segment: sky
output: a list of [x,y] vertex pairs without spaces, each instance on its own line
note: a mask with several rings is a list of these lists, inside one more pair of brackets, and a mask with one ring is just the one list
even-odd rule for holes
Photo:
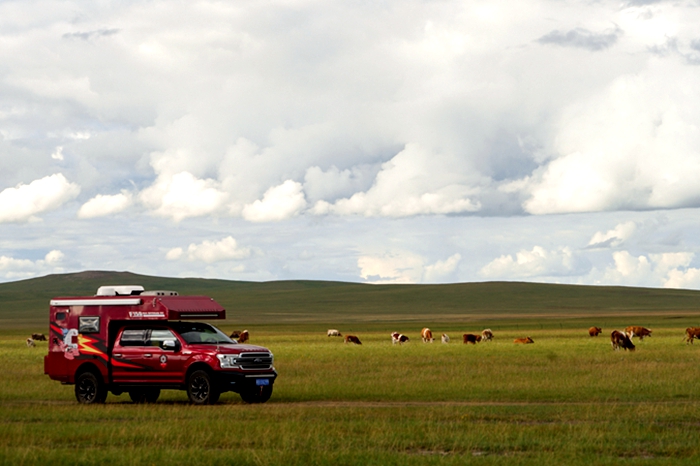
[[153,1],[0,0],[0,282],[88,270],[110,270],[169,277],[200,277],[255,281],[301,279],[377,283],[436,283],[514,281],[700,289],[700,0],[503,0],[499,1],[405,0],[331,2],[315,0],[228,1]]

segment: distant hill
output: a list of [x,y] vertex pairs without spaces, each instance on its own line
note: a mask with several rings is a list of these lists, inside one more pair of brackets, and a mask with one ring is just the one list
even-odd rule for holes
[[59,296],[92,296],[100,285],[143,285],[146,289],[174,290],[182,294],[201,294],[213,297],[227,309],[228,321],[261,324],[325,324],[347,322],[379,323],[384,322],[418,322],[479,320],[532,317],[549,318],[584,318],[590,316],[615,315],[700,316],[700,291],[622,287],[585,286],[508,282],[467,283],[436,285],[373,285],[341,282],[303,281],[245,282],[213,279],[152,277],[125,272],[88,271],[80,273],[60,274],[20,281],[0,284],[0,325],[45,324],[49,299]]

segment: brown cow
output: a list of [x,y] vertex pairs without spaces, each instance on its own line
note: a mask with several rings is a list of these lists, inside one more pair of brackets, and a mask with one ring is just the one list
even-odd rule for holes
[[697,338],[698,339],[700,339],[700,327],[688,327],[685,332],[686,337],[685,338],[686,344],[691,343],[689,344],[693,344],[693,340]]
[[588,331],[588,332],[591,337],[595,337],[602,333],[602,329],[599,327],[590,327]]
[[358,337],[354,335],[346,335],[344,341],[346,344],[349,343],[353,343],[359,345],[361,345],[362,344]]
[[421,331],[421,336],[422,340],[424,343],[428,342],[432,343],[434,339],[433,338],[432,331],[428,328],[423,328]]
[[31,338],[35,341],[46,341],[46,338],[44,334],[36,333],[35,333],[31,335]]
[[234,339],[238,339],[240,337],[241,333],[241,331],[237,330],[235,330],[230,334],[230,338]]
[[240,334],[239,338],[238,339],[238,343],[244,343],[248,341],[249,341],[249,333],[247,330],[243,330]]
[[409,341],[409,337],[406,336],[397,332],[393,332],[391,335],[393,344],[401,344]]
[[645,336],[651,337],[652,331],[646,328],[639,326],[629,326],[625,328],[625,333],[631,340],[635,336],[639,337],[641,342]]
[[530,344],[534,343],[534,341],[531,337],[527,336],[529,337],[514,339],[514,343],[519,344]]
[[465,344],[469,343],[470,344],[475,344],[481,341],[482,338],[481,335],[469,334],[464,334],[463,337],[463,343]]
[[611,343],[614,350],[618,350],[622,348],[626,350],[634,351],[635,347],[630,338],[625,333],[615,330],[611,334]]
[[490,330],[492,329],[484,329],[481,334],[481,337],[482,341],[491,341],[493,338],[493,332]]

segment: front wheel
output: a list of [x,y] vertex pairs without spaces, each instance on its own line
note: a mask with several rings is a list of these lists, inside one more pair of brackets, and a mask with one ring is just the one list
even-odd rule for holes
[[269,400],[272,394],[272,384],[265,386],[254,386],[241,392],[240,395],[243,401],[250,404],[264,403]]
[[191,373],[187,382],[187,392],[190,402],[196,405],[215,404],[219,398],[219,393],[214,386],[209,373],[203,370],[197,370]]
[[107,396],[107,390],[102,381],[92,372],[84,372],[77,377],[75,387],[75,395],[78,402],[84,404],[104,403]]

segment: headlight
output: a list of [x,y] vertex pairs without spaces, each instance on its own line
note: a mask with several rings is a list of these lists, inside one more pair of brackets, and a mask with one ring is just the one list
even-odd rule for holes
[[222,369],[231,368],[236,368],[238,363],[235,355],[221,354],[217,354],[217,358],[218,358],[220,362],[220,366]]

